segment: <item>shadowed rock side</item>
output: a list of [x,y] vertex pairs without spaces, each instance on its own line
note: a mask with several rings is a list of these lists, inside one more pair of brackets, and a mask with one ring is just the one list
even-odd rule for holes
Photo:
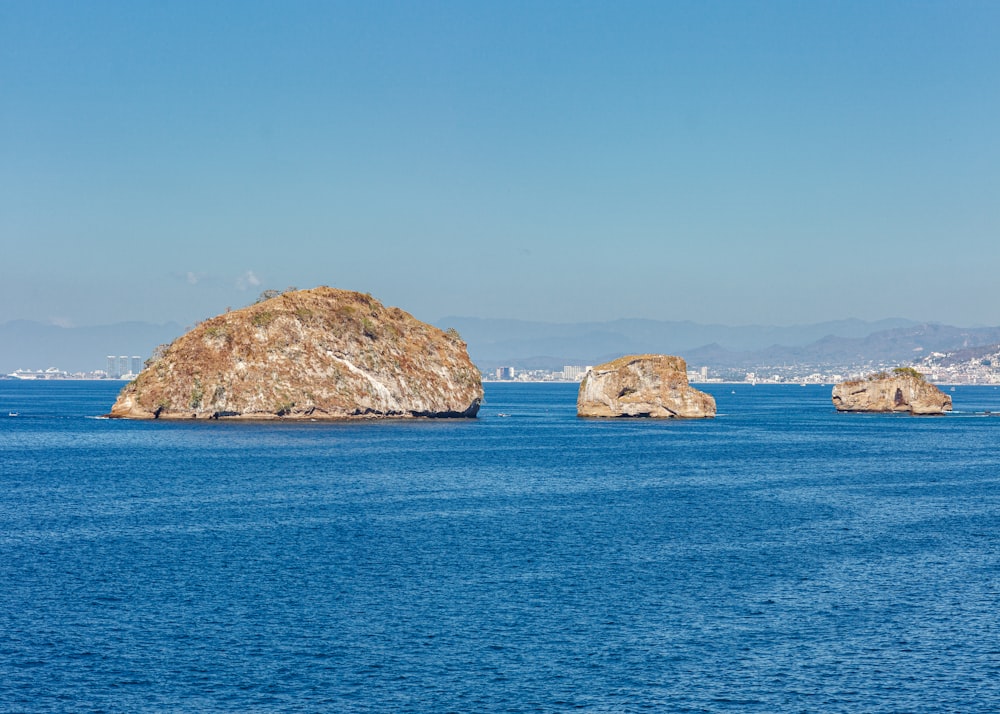
[[325,287],[289,292],[245,308],[211,318],[176,340],[133,381],[122,390],[109,417],[140,419],[193,419],[226,418],[263,419],[339,419],[393,417],[475,417],[483,396],[481,378],[457,333],[446,333],[394,307],[386,307],[368,295]]
[[685,361],[679,357],[663,355],[631,355],[592,368],[580,384],[577,403],[578,416],[587,417],[710,418],[716,415],[716,404],[712,396],[689,386]]
[[952,410],[952,399],[935,386],[918,377],[893,375],[875,379],[848,381],[835,385],[832,391],[832,401],[838,411],[861,412],[907,412],[920,415],[933,415]]

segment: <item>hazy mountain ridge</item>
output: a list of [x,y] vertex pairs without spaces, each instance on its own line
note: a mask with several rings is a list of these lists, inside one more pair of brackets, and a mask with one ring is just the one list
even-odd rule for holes
[[488,359],[496,353],[509,357],[523,357],[527,354],[573,354],[578,348],[592,354],[622,352],[620,345],[662,345],[665,350],[689,350],[716,343],[725,349],[738,352],[764,349],[773,345],[805,345],[829,336],[848,338],[864,337],[874,332],[916,325],[914,321],[894,318],[871,322],[854,319],[788,326],[731,326],[680,321],[661,321],[645,319],[622,319],[604,322],[553,323],[451,316],[434,322],[438,327],[456,327],[468,343],[474,342]]
[[505,364],[524,369],[537,368],[559,369],[564,364],[596,364],[629,353],[665,353],[685,356],[689,362],[714,366],[731,366],[749,364],[772,355],[790,354],[826,339],[834,341],[863,338],[880,331],[903,329],[917,325],[912,321],[898,318],[869,322],[853,319],[794,326],[730,326],[679,321],[624,319],[606,322],[572,323],[553,323],[461,317],[452,316],[434,323],[440,327],[455,327],[467,342],[473,360],[485,369]]
[[922,363],[929,367],[945,367],[968,363],[988,361],[993,364],[1000,364],[1000,343],[985,344],[944,353],[938,352],[925,357]]
[[924,324],[910,327],[879,331],[861,338],[846,338],[827,336],[811,344],[795,347],[776,345],[764,350],[735,352],[713,345],[693,350],[687,356],[689,362],[720,368],[758,368],[764,366],[803,364],[830,367],[876,363],[910,364],[919,362],[933,352],[950,353],[976,345],[1000,342],[1000,327],[980,328],[962,328],[937,324]]
[[906,364],[916,362],[932,352],[950,352],[971,346],[1000,342],[1000,327],[965,328],[899,319],[870,322],[854,319],[785,327],[704,325],[690,322],[662,322],[651,320],[620,320],[602,323],[558,324],[452,317],[437,322],[439,326],[455,326],[467,341],[472,359],[484,370],[505,364],[522,369],[558,369],[567,364],[597,364],[624,354],[652,352],[681,355],[691,367],[706,366],[717,369],[756,368],[767,365],[804,364],[835,366],[885,361]]

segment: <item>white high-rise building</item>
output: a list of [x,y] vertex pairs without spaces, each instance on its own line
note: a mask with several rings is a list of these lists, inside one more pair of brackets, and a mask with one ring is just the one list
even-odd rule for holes
[[513,380],[515,375],[515,368],[508,366],[503,366],[496,369],[496,378],[499,380]]
[[565,365],[562,374],[565,380],[579,381],[586,373],[589,367],[570,365]]

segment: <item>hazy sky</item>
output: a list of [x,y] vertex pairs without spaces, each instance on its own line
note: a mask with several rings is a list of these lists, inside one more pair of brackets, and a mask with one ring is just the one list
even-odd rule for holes
[[85,325],[130,320],[191,322],[253,301],[264,288],[334,286],[366,291],[427,321],[453,315],[568,321],[633,317],[741,324],[789,324],[839,318],[904,317],[963,325],[1000,323],[1000,2],[978,2],[741,2],[465,2],[51,2],[0,2],[0,322],[21,318]]

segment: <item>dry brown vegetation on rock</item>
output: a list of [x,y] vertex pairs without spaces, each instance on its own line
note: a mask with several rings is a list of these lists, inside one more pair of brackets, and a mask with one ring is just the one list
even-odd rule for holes
[[325,287],[280,293],[248,307],[213,317],[174,341],[120,394],[110,416],[136,418],[333,418],[436,416],[475,416],[482,398],[480,377],[460,339],[418,320],[399,308],[386,307],[369,295]]

